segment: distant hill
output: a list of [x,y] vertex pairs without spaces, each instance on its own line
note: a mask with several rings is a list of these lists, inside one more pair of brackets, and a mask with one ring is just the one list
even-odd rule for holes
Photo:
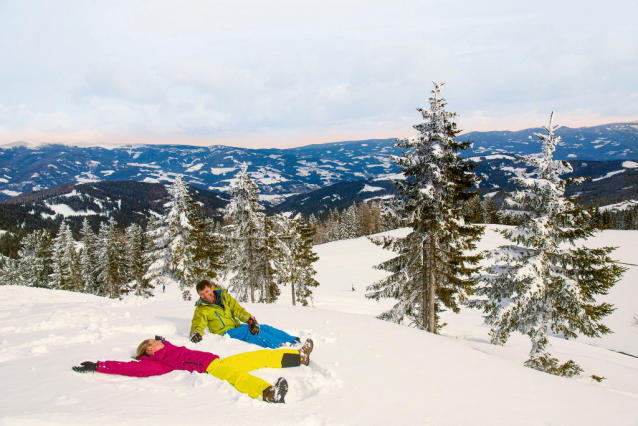
[[[45,229],[56,231],[61,221],[66,218],[76,235],[85,217],[97,232],[100,224],[113,217],[123,229],[132,223],[146,224],[151,215],[164,213],[165,203],[170,199],[165,184],[128,181],[106,181],[73,185],[64,185],[42,191],[29,192],[0,203],[0,229],[12,232],[34,229]],[[200,203],[205,214],[212,217],[220,216],[219,209],[227,205],[229,197],[225,194],[192,187],[191,191]]]

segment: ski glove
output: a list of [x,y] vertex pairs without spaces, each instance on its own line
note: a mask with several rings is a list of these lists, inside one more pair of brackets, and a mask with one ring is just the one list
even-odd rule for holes
[[252,335],[258,335],[260,330],[260,328],[259,324],[253,315],[248,320],[247,322],[249,326],[249,329]]
[[164,342],[165,340],[165,338],[161,336],[156,335],[154,340]]
[[76,366],[72,367],[72,370],[80,373],[95,372],[98,368],[99,364],[96,362],[97,363],[89,362],[83,362],[82,361],[81,366]]
[[190,336],[190,338],[191,342],[196,343],[200,342],[202,339],[202,338],[201,334],[197,331],[193,331]]

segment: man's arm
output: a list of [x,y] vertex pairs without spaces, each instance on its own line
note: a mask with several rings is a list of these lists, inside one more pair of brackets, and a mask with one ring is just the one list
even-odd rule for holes
[[207,317],[203,309],[196,308],[193,316],[191,328],[190,332],[191,336],[194,332],[198,332],[202,337],[205,329],[207,327],[208,323]]
[[250,319],[252,315],[245,310],[228,292],[225,292],[225,298],[224,302],[228,305],[231,311],[236,318],[245,323]]

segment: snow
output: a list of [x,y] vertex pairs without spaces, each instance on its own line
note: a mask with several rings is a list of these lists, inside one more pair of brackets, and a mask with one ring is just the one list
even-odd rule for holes
[[[41,213],[41,216],[46,219],[47,218],[54,218],[58,213],[64,217],[75,216],[84,216],[100,214],[93,211],[76,211],[72,209],[72,208],[65,204],[58,204],[50,205],[47,203],[46,205],[56,213],[54,215],[50,215],[45,213]],[[69,196],[72,194],[68,194]]]
[[[638,330],[627,321],[636,311],[638,268],[632,267],[604,299],[615,302],[617,310],[605,321],[616,333],[601,339],[566,340],[551,336],[552,354],[562,360],[573,359],[585,369],[585,375],[574,379],[560,378],[523,367],[529,348],[529,339],[514,334],[504,347],[489,344],[488,332],[478,312],[464,308],[459,315],[444,311],[441,319],[449,324],[439,336],[377,319],[373,316],[392,306],[392,300],[376,302],[365,299],[365,287],[386,274],[371,267],[393,255],[363,238],[318,245],[317,279],[321,284],[314,292],[314,308],[291,307],[289,288],[284,286],[279,304],[243,304],[259,321],[315,342],[310,366],[279,370],[262,369],[253,373],[271,382],[284,375],[291,386],[285,405],[270,405],[238,393],[233,387],[208,375],[177,371],[161,376],[137,378],[71,372],[70,367],[86,360],[128,360],[139,342],[160,333],[173,343],[226,356],[259,348],[230,338],[207,334],[199,345],[187,341],[194,302],[184,302],[176,285],[167,286],[166,293],[158,289],[154,298],[145,300],[130,296],[121,301],[68,292],[12,286],[0,286],[0,425],[125,424],[151,423],[160,425],[220,423],[227,425],[584,425],[635,425],[638,420],[638,359],[605,349],[610,348],[638,356]],[[638,247],[637,231],[605,231],[589,243],[619,246],[613,258],[631,263]],[[505,241],[489,225],[479,249],[495,248]],[[607,377],[601,384],[590,380],[590,374]],[[405,235],[406,230],[395,230],[392,235]]]
[[194,165],[185,170],[187,171],[185,172],[192,172],[200,170],[204,165],[203,163],[199,163],[199,164]]
[[384,189],[385,188],[372,186],[365,184],[363,189],[359,191],[359,193],[364,192],[374,192],[383,191]]
[[622,163],[622,167],[627,168],[636,168],[638,167],[638,163],[633,161],[626,161]]
[[607,210],[616,211],[623,211],[636,206],[637,204],[638,206],[638,201],[634,200],[626,200],[621,202],[613,204],[602,206],[598,209],[601,211],[609,211]]
[[138,163],[127,163],[128,166],[136,167],[140,167],[140,168],[144,167],[149,168],[154,168],[158,169],[162,167],[156,164]]
[[1,190],[0,192],[1,192],[12,197],[13,197],[17,196],[21,194],[21,192],[14,191],[8,190]]
[[503,159],[514,160],[517,158],[516,157],[509,155],[495,154],[491,154],[493,155],[479,156],[470,157],[467,159],[475,162],[479,162],[484,160]]
[[625,172],[625,170],[616,170],[618,171],[613,171],[608,173],[604,176],[593,179],[591,180],[594,181],[598,181],[603,179],[608,178],[614,175]]

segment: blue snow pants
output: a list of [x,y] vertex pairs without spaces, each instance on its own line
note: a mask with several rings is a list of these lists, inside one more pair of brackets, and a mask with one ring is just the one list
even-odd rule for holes
[[260,331],[258,335],[254,335],[250,333],[248,324],[243,324],[236,328],[228,330],[223,334],[227,334],[232,338],[240,340],[266,348],[277,349],[284,343],[294,343],[296,338],[278,329],[264,324],[260,324]]

